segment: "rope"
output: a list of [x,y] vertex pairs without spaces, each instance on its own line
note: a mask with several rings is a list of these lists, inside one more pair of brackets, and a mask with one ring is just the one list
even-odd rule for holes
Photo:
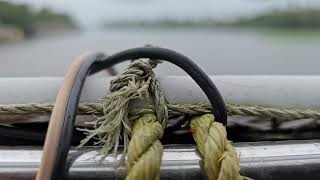
[[[120,141],[123,141],[123,150],[120,162],[125,161],[125,155],[128,154],[128,163],[127,161],[128,172],[126,178],[127,180],[146,179],[144,180],[160,180],[160,168],[163,151],[162,145],[159,139],[163,133],[163,129],[166,127],[169,115],[180,115],[185,114],[198,115],[212,112],[212,108],[209,104],[187,105],[169,105],[166,101],[161,91],[152,69],[157,63],[150,63],[140,60],[136,60],[131,63],[124,73],[118,76],[110,84],[110,95],[101,98],[101,104],[83,104],[79,106],[79,112],[101,114],[103,114],[94,121],[94,129],[79,129],[86,133],[87,137],[81,141],[79,147],[84,146],[88,141],[93,140],[97,144],[102,146],[100,152],[104,157],[108,156],[112,150],[113,154],[116,158]],[[192,120],[191,127],[196,131],[193,135],[204,161],[204,169],[209,179],[233,179],[237,180],[242,178],[239,173],[239,162],[235,151],[232,146],[226,138],[226,131],[222,124],[213,121],[213,115],[208,114]],[[37,104],[30,104],[30,107],[17,106],[13,107],[9,106],[0,108],[0,110],[11,112],[18,108],[21,114],[27,110],[34,111],[37,109]],[[231,112],[260,115],[249,110],[241,111],[231,108]],[[40,114],[49,112],[51,107],[47,104],[39,109]],[[136,104],[142,107],[130,108],[132,100],[141,102]],[[130,112],[129,113],[129,109],[134,109]]]
[[201,155],[203,160],[203,164],[202,166],[209,180],[238,180],[243,179],[239,172],[240,169],[239,164],[239,160],[235,150],[231,144],[227,139],[226,135],[226,131],[222,124],[214,121],[214,116],[211,114],[206,114],[199,117],[194,118],[191,122],[191,126],[194,138],[197,144],[198,149]]
[[[111,81],[110,89],[111,94],[101,99],[102,103],[102,108],[100,108],[104,116],[98,118],[95,122],[95,130],[81,129],[87,133],[87,137],[81,141],[80,147],[84,145],[91,139],[96,139],[96,144],[102,145],[100,153],[106,156],[113,150],[113,154],[117,155],[120,140],[123,139],[124,146],[122,156],[120,162],[123,162],[128,150],[128,173],[126,179],[130,180],[135,179],[148,179],[155,180],[160,179],[160,167],[163,148],[159,140],[163,130],[167,123],[168,117],[168,112],[165,99],[160,89],[159,84],[154,75],[151,64],[140,60],[136,60],[131,63],[126,71]],[[145,114],[135,118],[128,119],[129,112],[128,111],[131,100],[140,100],[141,104],[146,105],[150,104],[149,99],[150,95],[155,111],[150,114]],[[133,123],[133,128],[130,127]],[[131,138],[129,143],[130,134]]]
[[[282,108],[275,108],[256,106],[239,105],[227,104],[228,115],[238,115],[246,117],[254,117],[273,118],[290,120],[303,119],[320,119],[320,112],[315,110],[302,109]],[[54,104],[46,103],[31,103],[29,104],[0,104],[0,115],[27,114],[47,114],[51,113],[53,108]],[[189,114],[190,115],[199,115],[212,112],[212,108],[210,104],[204,103],[200,103],[198,104],[167,104],[168,114],[169,116]],[[91,115],[92,114],[99,115],[103,114],[103,107],[101,103],[80,103],[78,107],[78,114],[87,115],[85,114]],[[140,116],[146,113],[154,113],[154,106],[147,106],[141,109],[129,112],[129,116]]]
[[[160,168],[163,149],[159,139],[162,135],[163,130],[166,126],[168,118],[168,112],[167,103],[160,89],[159,84],[154,75],[151,64],[138,60],[131,63],[128,69],[114,80],[111,81],[110,89],[111,94],[102,99],[102,107],[103,116],[98,118],[95,123],[95,130],[85,130],[88,135],[81,143],[80,147],[87,143],[90,139],[95,138],[99,140],[95,143],[103,145],[101,153],[107,156],[110,150],[114,150],[116,156],[120,138],[124,139],[124,149],[121,160],[123,160],[128,150],[128,173],[126,177],[127,180],[145,179],[146,180],[160,180]],[[194,136],[204,160],[204,169],[210,179],[242,179],[239,173],[239,161],[233,148],[226,138],[226,132],[222,124],[213,121],[213,115],[206,115],[192,121],[191,127],[195,130]],[[128,118],[129,112],[129,104],[131,100],[142,100],[145,106],[147,105],[151,113],[147,112],[145,107],[140,108],[136,107],[131,114],[139,114],[141,118]],[[176,107],[176,109],[180,108],[180,113],[187,114],[193,113],[208,109],[196,109],[198,108],[189,109],[182,105]],[[149,96],[151,96],[153,107],[149,101]],[[127,145],[130,133],[132,138]],[[131,121],[134,124],[131,132]]]
[[135,121],[132,131],[132,136],[129,144],[128,151],[128,173],[125,180],[160,180],[160,167],[163,150],[162,144],[159,140],[162,134],[162,128],[161,124],[157,120],[155,115],[149,114],[145,114],[140,118]]

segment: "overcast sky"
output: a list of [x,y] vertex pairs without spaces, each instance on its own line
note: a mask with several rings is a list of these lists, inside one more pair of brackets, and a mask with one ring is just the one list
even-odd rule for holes
[[80,24],[84,26],[97,25],[107,20],[126,19],[142,19],[165,18],[179,18],[183,19],[198,18],[213,18],[217,19],[226,18],[230,18],[240,16],[245,16],[262,12],[269,9],[280,8],[285,8],[292,5],[309,6],[320,5],[319,0],[10,0],[14,2],[30,4],[36,8],[48,6],[56,10],[66,12],[73,16]]

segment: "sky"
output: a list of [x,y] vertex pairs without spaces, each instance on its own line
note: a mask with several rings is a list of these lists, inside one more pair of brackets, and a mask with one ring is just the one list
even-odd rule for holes
[[66,12],[73,16],[76,21],[83,27],[97,26],[106,21],[121,20],[151,19],[162,18],[191,19],[212,18],[217,20],[222,19],[230,19],[241,16],[249,16],[253,14],[261,13],[268,10],[273,9],[285,8],[289,6],[309,6],[320,5],[319,0],[196,0],[198,1],[192,0],[9,0],[13,2],[30,4],[35,8],[45,7],[47,6],[58,11]]

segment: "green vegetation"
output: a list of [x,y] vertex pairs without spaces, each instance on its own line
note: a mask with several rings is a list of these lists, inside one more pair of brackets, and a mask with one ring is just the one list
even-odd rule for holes
[[151,20],[146,21],[142,20],[134,21],[119,21],[109,22],[105,24],[105,27],[113,27],[120,28],[131,27],[150,28],[211,28],[216,26],[218,24],[214,21],[209,19],[205,20],[198,21],[186,20],[182,20],[162,19],[158,19],[160,20],[155,20],[151,21]]
[[258,28],[281,29],[320,29],[320,9],[300,8],[291,8],[286,10],[276,10],[268,12],[264,14],[254,16],[246,18],[240,18],[235,20],[231,22],[219,22],[213,19],[191,20],[162,19],[150,21],[151,20],[146,21],[142,20],[136,21],[121,21],[109,22],[104,25],[107,27],[131,27],[154,28],[205,28],[209,29],[216,28],[227,28],[225,27],[237,28],[241,27],[248,28]]
[[47,8],[43,8],[37,13],[36,13],[34,17],[35,21],[40,22],[50,22],[65,23],[69,24],[73,22],[72,21],[70,17],[64,14],[59,14],[54,12]]
[[64,24],[72,26],[74,26],[74,25],[70,17],[64,14],[62,14],[54,12],[47,8],[44,8],[39,11],[33,11],[29,6],[25,5],[20,5],[12,3],[5,1],[0,1],[0,27],[3,26],[7,26],[14,27],[23,31],[26,36],[30,36],[31,35],[37,31],[37,27],[39,24],[46,23],[57,23]]
[[298,8],[294,9],[282,10],[277,10],[251,18],[243,19],[238,20],[232,23],[226,24],[227,23],[221,25],[224,25],[240,26],[249,27],[258,27],[277,28],[300,29],[320,29],[320,9],[305,9]]

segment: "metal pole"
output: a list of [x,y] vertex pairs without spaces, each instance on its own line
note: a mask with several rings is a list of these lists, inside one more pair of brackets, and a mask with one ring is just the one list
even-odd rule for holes
[[[320,109],[320,84],[320,76],[209,76],[216,85],[227,103],[253,105],[257,105],[273,107]],[[62,81],[61,77],[43,77],[39,78],[0,78],[0,104],[37,103],[54,102],[58,90]],[[208,101],[201,89],[192,81],[190,77],[184,76],[166,76],[164,77],[158,77],[162,89],[166,97],[170,103],[195,103]],[[92,102],[98,102],[100,97],[106,96],[109,92],[109,83],[112,77],[89,78],[85,85],[81,101]]]
[[[241,174],[255,179],[270,180],[290,179],[295,180],[305,179],[312,180],[320,179],[320,140],[309,140],[307,141],[293,141],[271,142],[243,143],[236,143],[235,145],[240,159],[241,169]],[[68,165],[69,163],[69,179],[124,179],[124,168],[115,168],[117,164],[113,157],[108,157],[102,162],[99,161],[101,157],[97,156],[97,150],[92,147],[82,149],[77,151],[73,150],[69,152]],[[39,165],[42,150],[38,147],[0,147],[0,179],[13,179],[20,180],[33,179]],[[195,150],[195,147],[191,145],[167,145],[162,159],[161,174],[161,179],[181,179],[185,180],[198,179],[202,179],[201,170],[199,165],[200,159]]]

